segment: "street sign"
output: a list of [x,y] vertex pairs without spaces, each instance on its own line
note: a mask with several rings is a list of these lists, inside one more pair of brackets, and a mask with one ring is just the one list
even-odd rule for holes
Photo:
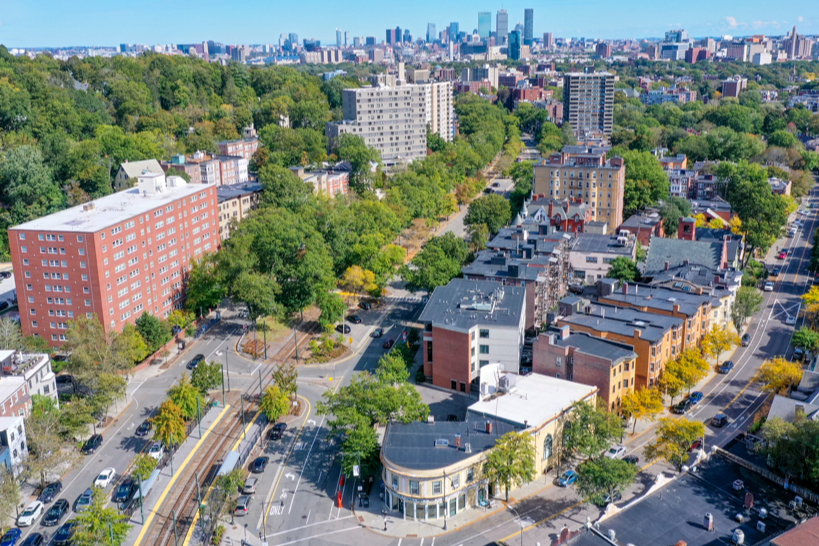
[[407,342],[407,333],[405,329],[402,333],[402,335],[403,341]]

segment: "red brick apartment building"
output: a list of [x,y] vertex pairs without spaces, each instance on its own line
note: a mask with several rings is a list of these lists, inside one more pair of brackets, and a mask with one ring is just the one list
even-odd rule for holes
[[184,302],[184,281],[191,262],[216,249],[219,243],[216,185],[186,184],[182,178],[153,173],[140,174],[137,186],[9,229],[9,242],[13,265],[23,334],[44,337],[51,345],[58,346],[65,342],[68,323],[73,318],[97,315],[107,332],[121,330],[125,323],[131,323],[146,311],[163,318]]

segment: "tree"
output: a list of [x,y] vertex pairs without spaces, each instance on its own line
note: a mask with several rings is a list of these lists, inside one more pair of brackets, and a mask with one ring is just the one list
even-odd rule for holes
[[682,385],[690,391],[700,380],[707,376],[710,369],[708,362],[702,355],[699,350],[693,347],[689,347],[683,351],[676,359],[669,361],[666,365],[665,373],[674,376],[679,379]]
[[188,309],[202,316],[205,311],[218,306],[226,294],[225,288],[217,274],[216,267],[215,255],[209,254],[191,265],[186,286],[186,297],[185,304]]
[[16,320],[6,317],[0,319],[0,349],[5,350],[19,350],[23,348],[24,342],[21,330],[20,325]]
[[588,459],[598,457],[610,446],[615,439],[620,437],[622,429],[621,420],[617,415],[610,413],[604,409],[597,408],[586,402],[578,402],[574,407],[564,428],[563,447],[566,455],[579,454]]
[[116,508],[107,506],[108,499],[105,491],[100,488],[93,488],[93,495],[91,505],[73,519],[78,523],[71,543],[77,546],[97,546],[101,544],[116,546],[124,544],[132,527],[128,522],[129,516],[121,514]]
[[135,321],[136,329],[143,338],[148,348],[149,353],[154,353],[172,338],[169,326],[158,318],[146,311]]
[[40,395],[32,395],[32,411],[25,421],[28,452],[25,459],[25,475],[30,479],[34,479],[36,483],[43,485],[49,482],[49,476],[55,473],[66,463],[71,463],[77,460],[79,455],[72,447],[71,442],[66,442],[63,436],[63,426],[60,419],[60,411],[53,399]]
[[720,325],[715,325],[707,335],[702,340],[701,345],[703,352],[707,355],[715,359],[719,367],[721,354],[739,345],[741,341],[739,337],[736,333],[725,328]]
[[149,355],[148,347],[144,339],[135,326],[129,323],[126,323],[121,334],[117,335],[113,342],[114,350],[123,355],[127,360],[133,364],[139,363]]
[[[811,286],[807,292],[801,296],[802,301],[805,307],[805,311],[806,315],[810,321],[812,326],[815,326],[817,318],[819,315],[819,286]],[[815,245],[814,248],[819,248],[819,245]]]
[[172,311],[168,317],[167,322],[172,328],[174,332],[178,332],[182,331],[195,321],[195,317],[193,313],[181,309],[177,309]]
[[819,333],[804,326],[793,333],[791,343],[795,348],[800,349],[806,352],[816,352],[819,348]]
[[578,491],[585,497],[597,504],[602,504],[607,499],[613,499],[616,494],[621,492],[627,487],[633,483],[637,473],[637,467],[633,464],[620,459],[614,459],[605,457],[597,460],[590,460],[580,464],[577,468],[578,475],[576,485]]
[[[667,199],[670,187],[668,177],[656,156],[647,151],[623,150],[618,149],[625,163],[626,193],[624,200],[624,215],[630,215],[646,206],[655,204],[661,200]],[[629,185],[641,188],[639,192],[633,190],[629,192]]]
[[217,362],[208,363],[204,360],[191,372],[191,384],[200,392],[202,396],[206,396],[209,391],[217,388],[223,384],[223,374],[221,365]]
[[636,424],[637,420],[645,420],[654,421],[664,408],[662,396],[658,388],[653,387],[651,388],[645,388],[635,391],[631,391],[624,396],[621,403],[621,412],[634,420],[634,426],[632,434],[636,433]]
[[758,312],[761,308],[763,297],[761,292],[756,288],[749,286],[743,286],[738,289],[733,308],[731,312],[733,323],[738,332],[743,330],[746,320]]
[[502,196],[497,194],[483,195],[471,202],[463,223],[467,226],[478,224],[485,224],[492,234],[496,233],[510,221],[511,217],[511,210],[509,202]]
[[489,231],[487,225],[482,223],[480,224],[473,224],[467,228],[467,233],[469,240],[469,247],[471,251],[477,253],[484,249],[489,241]]
[[674,419],[670,418],[662,418],[654,440],[646,445],[644,452],[647,460],[661,458],[674,465],[679,472],[687,460],[689,450],[694,441],[703,437],[705,433],[705,425],[699,421],[692,421],[685,418]]
[[690,202],[686,199],[678,197],[670,197],[664,201],[660,209],[660,214],[663,220],[664,232],[669,236],[676,236],[680,218],[690,216],[693,210]]
[[272,315],[277,311],[276,298],[280,288],[273,278],[265,274],[246,271],[240,274],[233,284],[232,291],[235,298],[241,301],[247,306],[250,320],[255,323],[259,318]]
[[778,393],[800,382],[803,372],[801,365],[787,360],[781,357],[773,357],[775,358],[764,361],[759,370],[759,380],[763,383],[762,390],[774,393]]
[[519,484],[525,483],[533,480],[535,472],[535,449],[534,440],[531,434],[525,431],[511,431],[498,439],[486,458],[483,468],[483,476],[491,483],[498,483],[505,487],[507,503],[509,499],[509,489]]
[[131,473],[134,479],[145,481],[156,468],[158,464],[157,459],[145,453],[139,453],[133,460],[132,469]]
[[313,192],[313,186],[303,181],[289,169],[275,164],[267,164],[259,170],[259,179],[262,185],[262,190],[261,200],[263,204],[275,207],[281,207],[295,212],[301,209],[307,202]]
[[270,422],[274,422],[284,415],[288,413],[290,406],[290,400],[288,394],[281,389],[278,385],[270,385],[264,391],[259,407],[260,411],[262,411]]
[[621,256],[612,260],[611,265],[606,277],[616,279],[627,282],[638,281],[640,278],[640,273],[635,262],[629,258]]
[[357,265],[353,265],[346,270],[340,281],[340,285],[358,295],[363,291],[370,292],[377,288],[375,274],[371,271],[367,270]]
[[360,191],[368,188],[372,185],[374,172],[370,164],[377,164],[381,162],[380,154],[376,149],[368,147],[365,143],[363,138],[357,135],[349,134],[343,134],[338,137],[335,142],[335,148],[336,154],[340,160],[345,160],[350,162],[352,168],[351,179],[351,183],[356,190]]
[[316,301],[317,307],[321,310],[321,314],[319,318],[319,322],[322,328],[327,328],[328,325],[332,325],[343,320],[344,314],[347,310],[347,306],[340,294],[329,292],[320,293]]
[[448,233],[442,236],[431,238],[421,251],[413,259],[410,265],[403,268],[401,274],[402,278],[406,281],[410,290],[424,290],[431,292],[435,287],[446,285],[451,280],[460,274],[461,268],[469,256],[469,248],[466,242],[452,233]]
[[183,442],[186,436],[185,418],[181,409],[171,400],[166,400],[160,407],[156,414],[151,420],[155,430],[154,437],[168,448],[172,446],[179,445]]
[[819,482],[819,477],[815,469],[819,466],[819,448],[815,439],[819,436],[819,422],[808,418],[802,410],[796,412],[793,422],[788,422],[778,417],[774,417],[766,421],[762,427],[760,434],[765,441],[764,453],[780,475],[795,477],[808,483],[815,487]]
[[184,417],[188,421],[197,417],[197,408],[204,408],[205,401],[199,389],[191,383],[186,373],[183,373],[178,382],[168,390],[169,399],[181,410]]
[[678,376],[672,373],[669,373],[667,369],[663,371],[663,372],[659,380],[659,386],[662,392],[670,397],[672,402],[677,396],[681,394],[685,387],[682,379]]
[[275,368],[272,373],[273,382],[279,387],[282,392],[289,395],[294,395],[297,391],[298,387],[297,385],[298,373],[295,367],[292,363],[284,362],[280,362]]
[[16,507],[20,505],[20,491],[18,482],[11,469],[4,466],[0,471],[0,517],[4,522],[8,521],[14,516]]
[[341,463],[343,473],[348,476],[353,476],[353,466],[359,466],[361,478],[377,475],[380,466],[379,455],[378,435],[374,426],[361,417],[358,425],[352,426],[344,431],[341,447],[342,458]]
[[111,405],[124,399],[127,385],[125,378],[120,373],[100,372],[95,376],[94,389],[89,400],[92,413],[98,420],[104,419]]
[[399,383],[403,383],[408,380],[410,375],[407,363],[399,351],[392,351],[379,359],[376,371],[376,375],[379,381],[390,384]]

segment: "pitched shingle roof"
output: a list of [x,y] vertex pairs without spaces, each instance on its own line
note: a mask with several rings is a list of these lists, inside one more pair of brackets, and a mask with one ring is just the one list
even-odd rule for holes
[[722,254],[722,242],[713,241],[709,242],[704,242],[652,237],[650,241],[645,264],[645,276],[650,277],[655,273],[667,270],[664,263],[668,262],[670,268],[675,268],[684,265],[686,261],[690,264],[702,265],[713,270],[720,270]]

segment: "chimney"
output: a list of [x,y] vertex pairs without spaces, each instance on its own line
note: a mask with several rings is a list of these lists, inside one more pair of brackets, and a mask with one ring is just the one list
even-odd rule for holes
[[564,340],[568,338],[570,334],[570,327],[569,325],[565,325],[560,328],[560,340]]
[[461,445],[461,436],[460,434],[456,434],[455,436],[455,440],[456,448],[459,449],[460,449]]
[[628,295],[628,283],[626,282],[624,283],[622,288],[623,294]]
[[492,432],[493,425],[491,421],[486,421],[485,424],[485,429],[486,433],[491,434]]
[[670,263],[669,261],[665,261],[664,264],[664,270],[668,271],[670,267]]
[[638,339],[642,338],[641,337],[641,330],[637,328],[635,328],[634,331],[634,337]]
[[674,304],[673,307],[673,312],[675,313],[679,313],[680,311],[680,305],[678,304]]

